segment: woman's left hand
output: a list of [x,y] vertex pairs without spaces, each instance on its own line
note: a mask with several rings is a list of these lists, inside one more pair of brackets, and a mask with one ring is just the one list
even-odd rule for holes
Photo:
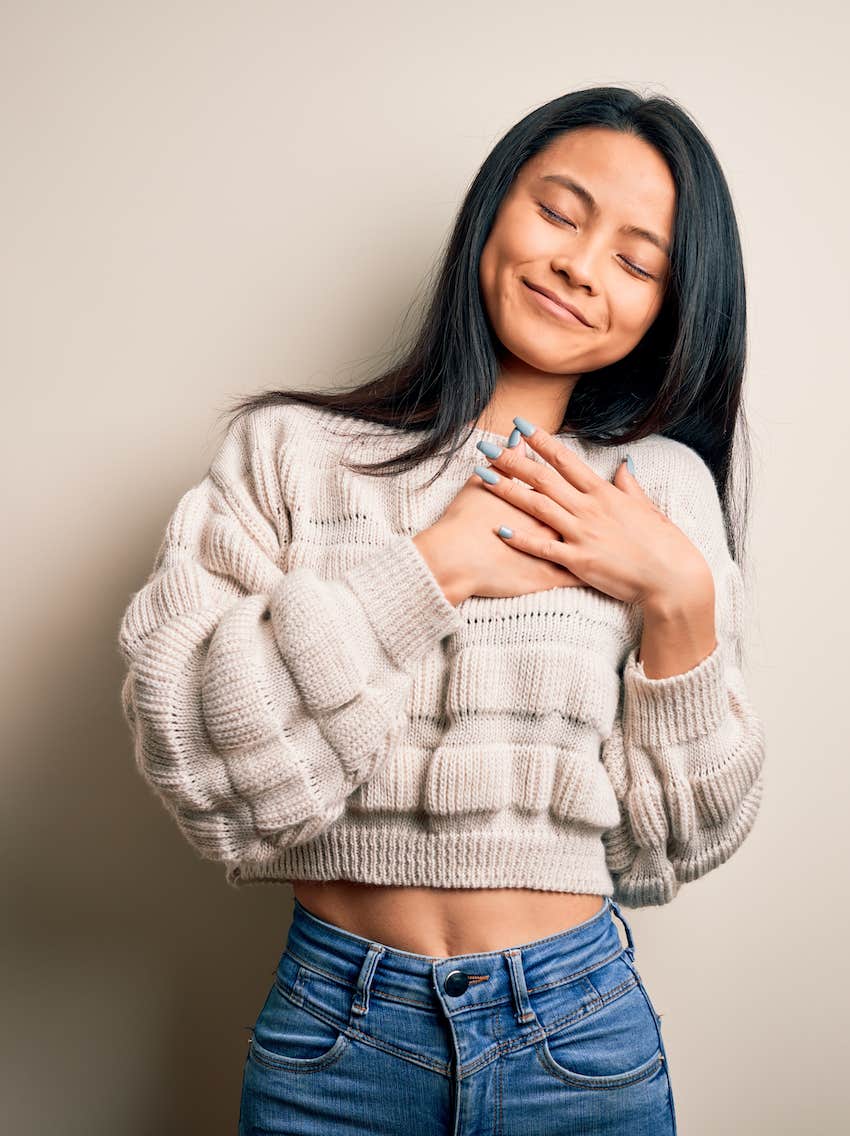
[[494,470],[502,475],[494,486],[484,482],[491,493],[498,495],[560,533],[563,540],[542,538],[513,529],[513,537],[500,539],[519,550],[563,565],[584,583],[620,600],[645,606],[680,599],[710,595],[713,588],[712,572],[701,553],[675,524],[646,495],[623,461],[610,482],[598,475],[575,452],[538,426],[525,438],[527,445],[554,468],[522,456],[521,447],[503,448],[499,457],[487,459]]

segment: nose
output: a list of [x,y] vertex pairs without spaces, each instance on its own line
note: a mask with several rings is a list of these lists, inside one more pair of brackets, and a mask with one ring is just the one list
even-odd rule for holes
[[586,288],[591,294],[596,291],[594,285],[595,273],[593,267],[593,256],[592,241],[583,241],[579,238],[573,238],[569,247],[560,250],[551,262],[553,270],[568,281],[575,288]]
[[592,283],[593,279],[592,273],[584,263],[574,256],[570,261],[568,266],[561,265],[556,271],[574,288],[583,288],[591,294],[595,291]]

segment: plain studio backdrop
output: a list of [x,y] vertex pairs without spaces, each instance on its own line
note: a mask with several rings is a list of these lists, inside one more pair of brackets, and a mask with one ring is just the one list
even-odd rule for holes
[[261,1007],[291,919],[291,888],[268,886],[237,892],[225,884],[221,865],[200,861],[137,773],[119,699],[118,619],[149,571],[167,519],[183,492],[202,477],[221,436],[216,417],[234,397],[274,386],[323,386],[367,375],[425,284],[469,181],[498,138],[527,111],[570,89],[608,83],[674,96],[706,132],[729,179],[743,239],[749,298],[749,359],[745,393],[754,451],[748,683],[767,730],[766,792],[754,831],[734,857],[665,906],[630,912],[639,963],[663,1022],[682,1136],[811,1136],[835,1132],[846,1118],[848,779],[848,297],[846,11],[844,4],[515,3],[393,3],[51,2],[4,3],[0,30],[4,553],[3,672],[3,1129],[18,1136],[224,1136],[235,1132],[248,1031]]

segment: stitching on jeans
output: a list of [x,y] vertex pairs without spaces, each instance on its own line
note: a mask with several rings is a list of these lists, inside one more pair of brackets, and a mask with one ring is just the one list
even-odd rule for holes
[[[656,1075],[658,1069],[664,1065],[663,1056],[659,1053],[648,1068],[637,1074],[599,1084],[591,1083],[574,1075],[569,1075],[568,1070],[562,1069],[556,1073],[545,1061],[538,1047],[535,1052],[539,1062],[550,1075],[563,1082],[577,1086],[584,1090],[611,1092],[635,1084],[640,1083]],[[557,1067],[557,1062],[552,1061]]]
[[302,1074],[310,1074],[322,1071],[337,1062],[343,1055],[352,1041],[346,1033],[345,1038],[346,1045],[341,1045],[341,1039],[337,1038],[330,1050],[317,1061],[302,1068],[297,1067],[289,1063],[292,1059],[281,1059],[268,1050],[269,1058],[262,1052],[263,1047],[252,1037],[250,1054],[252,1059],[265,1067],[278,1071],[290,1071]]
[[442,1062],[434,1062],[398,1047],[348,1024],[342,1024],[339,1020],[312,1004],[295,1002],[276,979],[274,984],[278,990],[289,1002],[339,1031],[351,1039],[360,1040],[426,1068],[448,1075],[448,1066]]
[[[616,952],[601,960],[594,960],[590,966],[555,980],[527,988],[530,995],[557,988],[592,973],[597,969],[619,958],[629,948],[624,948],[620,945]],[[338,986],[351,990],[356,989],[356,984],[340,978],[305,962],[295,952],[290,952],[290,957],[306,969],[333,982]],[[422,1007],[435,1005],[430,1001],[424,1001],[410,997],[405,997],[391,992],[372,983],[370,992],[394,1002]],[[470,1008],[485,1008],[496,1005],[509,1003],[511,998],[507,996],[500,999],[496,999],[470,1004]]]
[[[660,1015],[656,1014],[654,1007],[642,980],[638,976],[636,969],[632,968],[637,980],[637,984],[644,998],[653,1018],[659,1041],[659,1046],[663,1059],[666,1057],[665,1048],[660,1026]],[[674,1133],[677,1129],[677,1121],[673,1099],[672,1086],[668,1066],[667,1075],[668,1101]]]
[[354,1027],[347,1027],[346,1032],[355,1039],[396,1056],[409,1062],[439,1073],[448,1078],[451,1074],[451,1063],[435,1062],[414,1052],[404,1050],[383,1039],[366,1033]]
[[[504,1114],[503,1101],[504,1071],[504,1061],[500,1044],[499,1047],[497,1069],[496,1115],[494,1119],[494,1136],[501,1136],[503,1129],[503,1118]],[[499,1043],[501,1035],[501,1014],[497,1012],[494,1015],[494,1035]]]
[[597,1000],[586,1004],[578,1010],[546,1023],[541,1036],[536,1035],[531,1039],[527,1037],[502,1043],[503,1048],[508,1051],[518,1048],[523,1045],[528,1044],[530,1040],[538,1041],[550,1036],[558,1026],[574,1022],[599,1011],[638,983],[632,977],[606,993]]
[[[567,977],[527,988],[529,995],[551,990],[567,984],[571,984],[593,973],[596,969],[618,959],[622,953],[621,949],[614,954],[602,960],[597,960],[590,966],[580,971],[574,972]],[[476,1002],[462,1008],[464,1010],[478,1009],[510,1004],[512,1000],[510,994],[505,997]],[[406,1002],[405,998],[373,985],[372,992],[390,1000],[398,1002]],[[419,1006],[432,1004],[416,1000],[411,1003]]]

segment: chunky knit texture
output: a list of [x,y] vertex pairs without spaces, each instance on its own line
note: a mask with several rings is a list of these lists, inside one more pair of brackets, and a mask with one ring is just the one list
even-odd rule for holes
[[588,586],[559,587],[511,598],[472,597],[452,606],[411,538],[437,520],[482,459],[475,441],[507,439],[477,427],[431,487],[424,484],[444,460],[439,455],[402,475],[360,476],[342,467],[341,456],[369,462],[409,447],[411,436],[318,408],[287,404],[253,410],[230,428],[204,479],[178,500],[146,584],[133,595],[121,621],[119,644],[127,665],[121,703],[134,739],[136,765],[201,857],[224,862],[229,884],[315,879],[454,888],[519,887],[612,896],[629,907],[668,903],[680,887],[724,863],[750,833],[760,804],[765,747],[763,725],[749,701],[742,672],[745,587],[727,546],[719,498],[709,469],[692,448],[657,434],[624,447],[587,444],[567,434],[559,439],[608,480],[628,449],[643,489],[703,553],[715,579],[717,647],[686,673],[651,680],[637,660],[643,612]]

